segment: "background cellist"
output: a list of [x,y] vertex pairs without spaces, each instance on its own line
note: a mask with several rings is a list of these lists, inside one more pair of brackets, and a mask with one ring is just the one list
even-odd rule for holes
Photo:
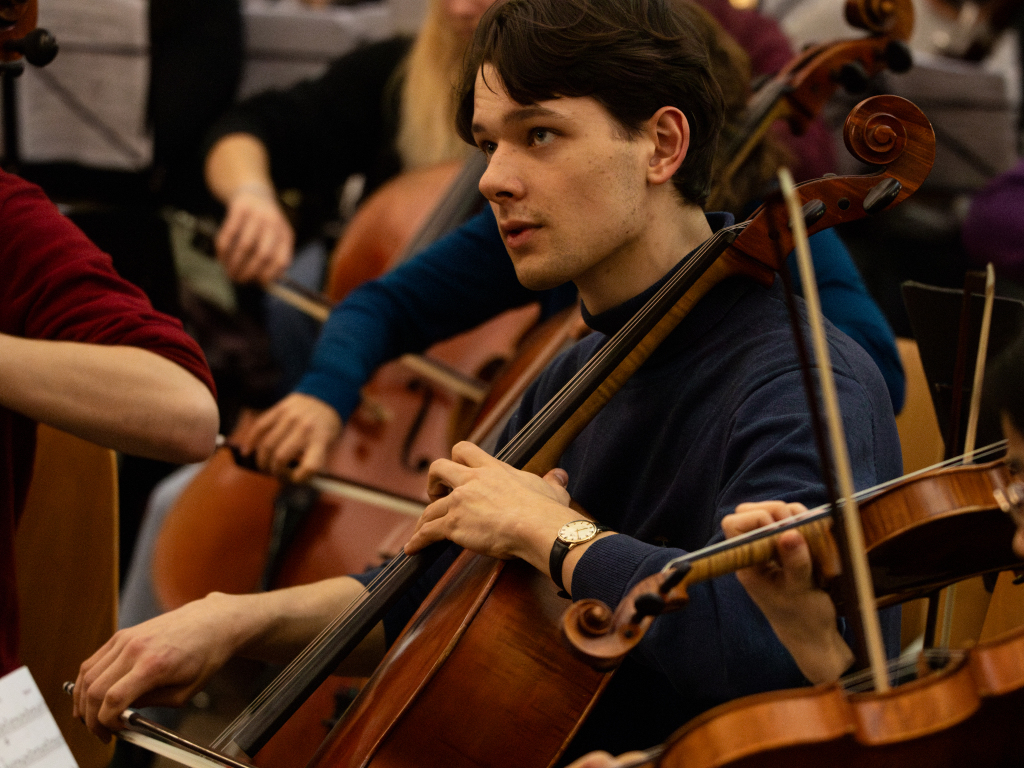
[[[713,30],[687,3],[596,0],[509,0],[484,14],[461,88],[460,132],[484,151],[490,162],[481,182],[521,283],[536,290],[574,280],[595,333],[552,365],[526,397],[507,434],[513,434],[678,267],[727,217],[702,212],[723,105],[706,56]],[[543,479],[515,470],[465,442],[431,468],[430,490],[437,500],[426,510],[408,553],[442,538],[490,556],[523,558],[572,595],[616,602],[622,591],[684,549],[694,549],[716,536],[720,520],[744,499],[773,496],[811,504],[824,496],[781,289],[736,276],[716,284],[568,449],[560,466]],[[738,582],[726,577],[692,592],[690,609],[666,618],[626,662],[578,735],[575,751],[656,741],[694,713],[746,693],[808,682]],[[284,591],[240,596],[214,595],[119,634],[83,664],[75,690],[77,711],[97,733],[106,734],[128,704],[181,703],[232,653],[280,654],[293,649],[361,591],[360,581],[344,578]],[[857,484],[863,487],[900,474],[900,454],[889,395],[877,369],[863,350],[834,328],[830,330]],[[417,601],[413,594],[374,633],[364,650],[378,651],[402,624]],[[599,533],[568,506],[570,497],[610,530]],[[887,636],[895,652],[898,616],[888,615]],[[588,535],[566,538],[581,527]]]

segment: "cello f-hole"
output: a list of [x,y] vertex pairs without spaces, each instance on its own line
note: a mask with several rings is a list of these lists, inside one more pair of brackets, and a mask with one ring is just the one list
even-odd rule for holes
[[428,412],[433,401],[435,393],[433,388],[418,379],[412,379],[407,386],[408,391],[415,393],[421,390],[423,394],[421,403],[416,415],[403,441],[401,455],[401,459],[403,466],[412,471],[422,473],[428,469],[431,463],[429,459],[421,456],[413,461],[412,456],[413,446],[417,437],[421,431]]

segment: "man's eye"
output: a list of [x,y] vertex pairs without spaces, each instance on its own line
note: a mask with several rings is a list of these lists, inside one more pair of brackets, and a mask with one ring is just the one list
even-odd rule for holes
[[496,148],[496,144],[494,142],[484,141],[480,141],[479,146],[485,156],[490,157],[494,152]]
[[548,129],[542,128],[537,128],[530,131],[531,144],[535,146],[547,144],[554,138],[553,132]]

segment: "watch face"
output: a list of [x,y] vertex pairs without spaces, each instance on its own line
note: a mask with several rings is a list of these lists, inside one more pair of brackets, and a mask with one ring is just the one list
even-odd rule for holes
[[559,531],[558,538],[567,544],[571,544],[589,540],[595,536],[597,532],[597,526],[592,522],[585,520],[578,520],[565,524]]

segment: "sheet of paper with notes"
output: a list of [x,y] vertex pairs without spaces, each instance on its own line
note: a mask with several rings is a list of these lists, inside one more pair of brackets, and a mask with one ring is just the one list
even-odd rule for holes
[[76,763],[27,667],[21,667],[0,679],[0,768],[78,768]]

